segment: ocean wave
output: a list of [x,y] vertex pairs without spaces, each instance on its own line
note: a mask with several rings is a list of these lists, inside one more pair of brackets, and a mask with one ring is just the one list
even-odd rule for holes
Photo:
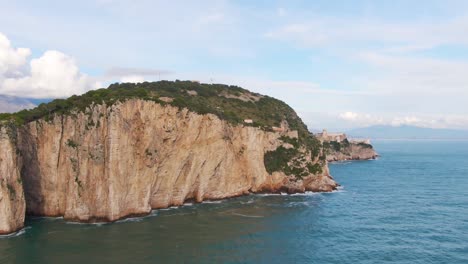
[[30,229],[33,227],[28,226],[14,233],[5,235],[0,235],[0,239],[12,238],[20,236],[26,233],[28,229]]
[[322,194],[318,192],[317,192],[307,191],[303,193],[298,193],[290,194],[290,196],[313,196]]
[[204,201],[201,203],[208,204],[219,204],[223,202],[223,200],[206,200],[208,201]]
[[115,223],[119,223],[136,222],[140,222],[147,218],[153,217],[158,215],[158,210],[152,210],[149,214],[141,216],[130,217],[121,219],[115,222]]
[[167,211],[179,209],[179,208],[183,206],[171,206],[166,208],[155,209],[154,211]]
[[337,189],[332,191],[331,193],[341,193],[346,192],[346,189],[345,191],[344,186],[338,186]]
[[121,219],[115,222],[116,223],[121,223],[136,222],[140,222],[144,220],[144,218],[148,217],[149,216],[145,216],[141,217],[132,217]]
[[232,213],[232,215],[243,216],[241,217],[256,218],[263,218],[264,216],[251,215],[247,215],[238,213]]
[[259,194],[255,194],[253,195],[261,197],[274,196],[280,196],[283,194],[275,193],[263,193]]
[[299,202],[290,202],[284,206],[288,207],[310,207],[312,204],[306,201],[303,201]]
[[95,226],[99,226],[97,227],[109,224],[112,224],[112,222],[96,222],[90,223],[84,222],[80,222],[66,221],[65,224],[76,225],[82,225]]
[[192,206],[195,204],[191,203],[185,203],[181,205],[176,205],[165,208],[155,209],[152,211],[166,211],[171,210],[178,209],[185,206],[190,207],[188,206]]
[[251,199],[245,202],[242,202],[242,201],[239,203],[244,204],[250,204],[254,202],[254,199]]

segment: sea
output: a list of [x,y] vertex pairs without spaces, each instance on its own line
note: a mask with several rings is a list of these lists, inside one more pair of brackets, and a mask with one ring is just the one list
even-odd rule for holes
[[64,263],[68,264],[81,263],[412,263],[468,263],[468,142],[448,141],[382,141],[374,141],[374,146],[381,156],[378,160],[345,162],[330,164],[331,173],[342,186],[334,193],[310,193],[294,195],[252,195],[219,201],[185,205],[181,207],[154,211],[147,217],[126,219],[112,224],[80,224],[68,222],[60,218],[28,218],[24,229],[13,235],[0,237],[0,263]]

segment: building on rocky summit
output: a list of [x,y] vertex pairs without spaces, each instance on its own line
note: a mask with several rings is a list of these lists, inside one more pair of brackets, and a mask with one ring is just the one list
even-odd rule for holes
[[328,142],[333,141],[340,142],[344,141],[347,137],[345,133],[330,133],[325,129],[323,129],[322,133],[317,133],[316,136],[322,143],[324,142]]

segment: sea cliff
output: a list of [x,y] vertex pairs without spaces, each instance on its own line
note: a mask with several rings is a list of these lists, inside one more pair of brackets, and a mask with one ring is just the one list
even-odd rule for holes
[[19,230],[24,226],[25,212],[25,204],[22,180],[21,181],[20,173],[21,163],[15,143],[16,141],[16,131],[9,127],[0,127],[0,235],[5,234]]
[[[27,215],[46,216],[62,216],[68,220],[85,222],[112,221],[131,216],[148,214],[153,209],[182,205],[186,201],[216,200],[253,193],[287,192],[292,193],[309,191],[326,192],[334,190],[338,185],[330,175],[322,148],[313,135],[303,132],[307,129],[296,115],[280,102],[263,99],[245,90],[237,90],[234,95],[228,94],[228,89],[217,89],[217,94],[209,96],[211,104],[220,100],[239,107],[236,114],[223,119],[227,111],[221,105],[206,109],[203,113],[195,111],[196,103],[207,88],[198,84],[183,83],[192,90],[180,89],[170,97],[162,97],[158,89],[147,89],[143,96],[128,96],[111,102],[99,99],[88,100],[86,106],[80,109],[73,105],[67,109],[62,101],[40,106],[38,109],[4,118],[0,138],[1,147],[0,162],[2,184],[0,188],[0,232],[5,233],[16,231],[24,225],[25,210]],[[265,113],[253,112],[249,109],[259,109],[257,103],[283,108],[287,114],[275,113],[275,122]],[[262,124],[250,124],[240,121],[252,116]],[[73,100],[83,100],[97,97],[95,92]],[[178,99],[179,93],[183,93],[182,99]]]

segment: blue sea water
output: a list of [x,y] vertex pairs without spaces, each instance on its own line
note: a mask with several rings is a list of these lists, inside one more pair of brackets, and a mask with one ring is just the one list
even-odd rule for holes
[[468,142],[440,141],[375,141],[375,147],[382,157],[374,161],[345,162],[330,165],[332,174],[344,187],[338,192],[323,194],[289,195],[253,195],[212,203],[195,204],[173,209],[154,211],[152,216],[125,220],[115,224],[91,225],[68,223],[61,219],[36,218],[27,220],[27,228],[17,236],[0,239],[0,263],[238,263],[468,263]]

